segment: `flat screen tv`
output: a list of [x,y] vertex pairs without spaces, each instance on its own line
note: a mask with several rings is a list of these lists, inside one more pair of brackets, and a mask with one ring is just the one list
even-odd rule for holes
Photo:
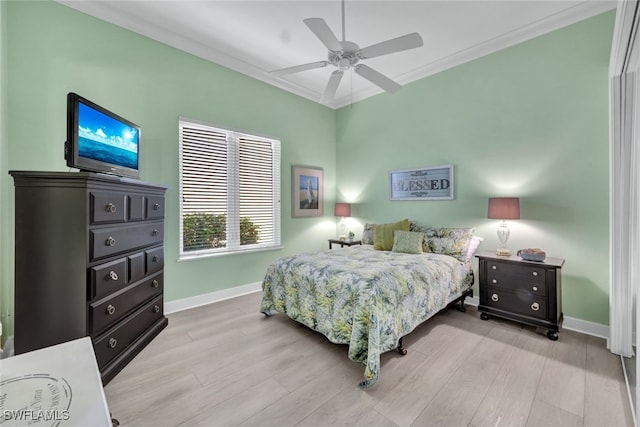
[[69,93],[67,97],[67,140],[65,144],[65,157],[68,166],[82,170],[111,174],[123,177],[140,178],[140,142],[141,130],[139,126],[100,106],[74,93]]

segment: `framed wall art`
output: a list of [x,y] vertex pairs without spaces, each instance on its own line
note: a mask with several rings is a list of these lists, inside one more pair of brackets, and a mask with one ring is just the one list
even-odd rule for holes
[[389,178],[390,200],[454,200],[454,170],[453,165],[443,165],[443,166],[415,169],[389,171]]
[[292,217],[314,217],[323,216],[323,202],[324,198],[323,179],[323,169],[314,167],[296,166],[292,166]]

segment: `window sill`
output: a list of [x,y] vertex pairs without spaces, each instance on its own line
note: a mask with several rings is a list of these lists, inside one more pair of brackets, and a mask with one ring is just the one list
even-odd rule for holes
[[282,244],[277,246],[259,247],[248,249],[241,249],[229,251],[215,251],[217,252],[202,251],[195,253],[191,253],[181,254],[179,258],[178,257],[178,262],[206,258],[227,256],[234,255],[239,255],[252,253],[259,252],[279,250],[283,248]]

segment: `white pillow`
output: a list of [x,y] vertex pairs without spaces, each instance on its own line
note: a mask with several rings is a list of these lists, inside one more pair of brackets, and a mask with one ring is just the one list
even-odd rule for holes
[[472,259],[475,252],[481,243],[484,239],[481,237],[477,236],[473,236],[470,241],[469,246],[466,253],[465,262],[467,263],[471,262]]

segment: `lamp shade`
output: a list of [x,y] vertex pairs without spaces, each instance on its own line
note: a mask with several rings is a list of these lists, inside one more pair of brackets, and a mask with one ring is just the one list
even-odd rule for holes
[[491,219],[509,220],[516,219],[520,219],[520,213],[519,198],[511,197],[496,197],[494,198],[489,198],[488,207],[488,218]]
[[351,205],[348,203],[336,203],[335,206],[334,215],[338,217],[350,217],[351,215]]

